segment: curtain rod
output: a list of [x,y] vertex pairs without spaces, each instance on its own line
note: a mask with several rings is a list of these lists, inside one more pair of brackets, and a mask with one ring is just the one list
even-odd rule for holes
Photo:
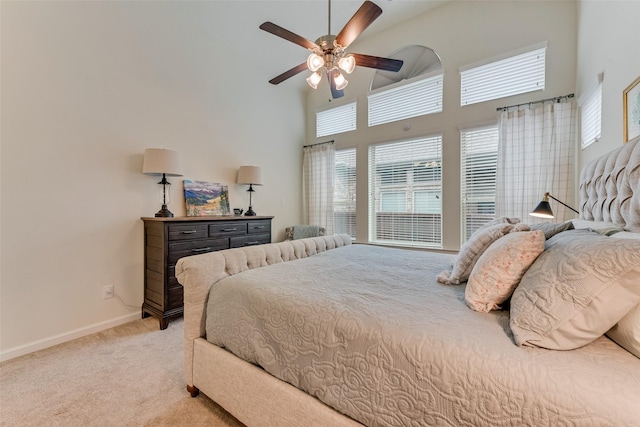
[[303,148],[306,148],[319,145],[325,144],[334,143],[334,140],[329,140],[331,141],[327,141],[313,144],[308,145],[304,145]]
[[509,106],[501,107],[497,108],[496,111],[503,111],[508,109],[511,108],[519,107],[525,105],[529,105],[537,103],[542,103],[550,101],[557,102],[558,102],[563,99],[567,99],[575,97],[573,93],[567,95],[550,98],[530,102],[526,103],[517,104]]

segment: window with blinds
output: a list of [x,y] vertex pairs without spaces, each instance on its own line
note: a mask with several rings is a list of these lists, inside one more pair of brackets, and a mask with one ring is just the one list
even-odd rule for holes
[[354,240],[356,236],[356,148],[340,150],[335,151],[334,192],[333,200],[334,210],[334,227],[335,233],[343,234],[349,234]]
[[356,116],[357,112],[356,101],[337,107],[317,112],[316,115],[316,137],[321,137],[349,131],[356,130]]
[[442,134],[417,139],[369,146],[368,156],[369,190],[369,241],[374,243],[396,245],[437,248],[442,248]]
[[544,47],[535,48],[526,52],[482,65],[473,67],[464,67],[460,69],[461,79],[461,107],[477,103],[544,89],[545,83],[546,43]]
[[497,164],[498,136],[498,129],[497,125],[486,127],[461,130],[461,244],[465,243],[474,231],[487,222],[495,217],[496,168]]
[[401,82],[389,88],[380,89],[368,95],[368,126],[373,126],[442,111],[443,87],[443,76],[442,71],[435,75],[421,76],[411,80]]
[[594,85],[581,96],[578,102],[581,112],[581,145],[583,149],[587,147],[591,144],[599,140],[601,136],[601,126],[602,88],[602,74],[599,75],[598,83]]

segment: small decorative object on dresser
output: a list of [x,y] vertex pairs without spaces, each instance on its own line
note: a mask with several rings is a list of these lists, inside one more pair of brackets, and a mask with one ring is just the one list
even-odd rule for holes
[[169,318],[183,314],[183,287],[178,282],[175,276],[175,264],[180,258],[219,250],[271,243],[271,216],[257,216],[250,218],[228,216],[226,217],[185,217],[163,218],[143,217],[144,225],[145,250],[144,263],[144,301],[142,307],[142,317],[154,316],[160,319],[160,329],[167,329]]

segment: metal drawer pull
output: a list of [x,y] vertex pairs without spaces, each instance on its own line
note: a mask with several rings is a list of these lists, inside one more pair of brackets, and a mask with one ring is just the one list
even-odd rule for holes
[[251,242],[245,242],[245,245],[256,245],[260,243],[257,241],[253,241]]
[[211,249],[210,247],[207,247],[203,248],[191,249],[191,252],[204,252],[211,251]]
[[185,234],[193,234],[197,233],[197,230],[186,230],[188,231],[183,231],[180,233]]
[[253,229],[263,229],[266,227],[262,226],[254,226]]
[[231,228],[227,229],[222,229],[223,232],[226,232],[237,231],[237,228]]

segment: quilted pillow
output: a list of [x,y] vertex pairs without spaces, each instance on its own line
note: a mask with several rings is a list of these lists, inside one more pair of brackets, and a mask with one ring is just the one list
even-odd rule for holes
[[483,227],[474,232],[467,242],[462,247],[454,264],[451,272],[447,271],[441,272],[437,277],[438,282],[445,284],[459,284],[462,282],[467,281],[476,262],[485,250],[495,241],[501,237],[513,231],[529,231],[529,226],[525,224],[513,224],[508,222],[504,222]]
[[469,307],[475,311],[484,312],[499,309],[501,304],[509,298],[519,283],[522,277],[529,267],[544,250],[545,238],[544,232],[540,230],[535,231],[511,233],[497,240],[481,255],[474,267],[468,281],[465,291],[465,299]]
[[640,304],[638,304],[611,329],[605,334],[608,336],[621,346],[639,358],[640,358]]
[[517,344],[560,350],[569,350],[583,346],[604,334],[629,312],[640,300],[640,242],[628,239],[614,239],[586,230],[569,230],[555,236],[545,244],[545,250],[527,271],[512,296],[510,326]]

